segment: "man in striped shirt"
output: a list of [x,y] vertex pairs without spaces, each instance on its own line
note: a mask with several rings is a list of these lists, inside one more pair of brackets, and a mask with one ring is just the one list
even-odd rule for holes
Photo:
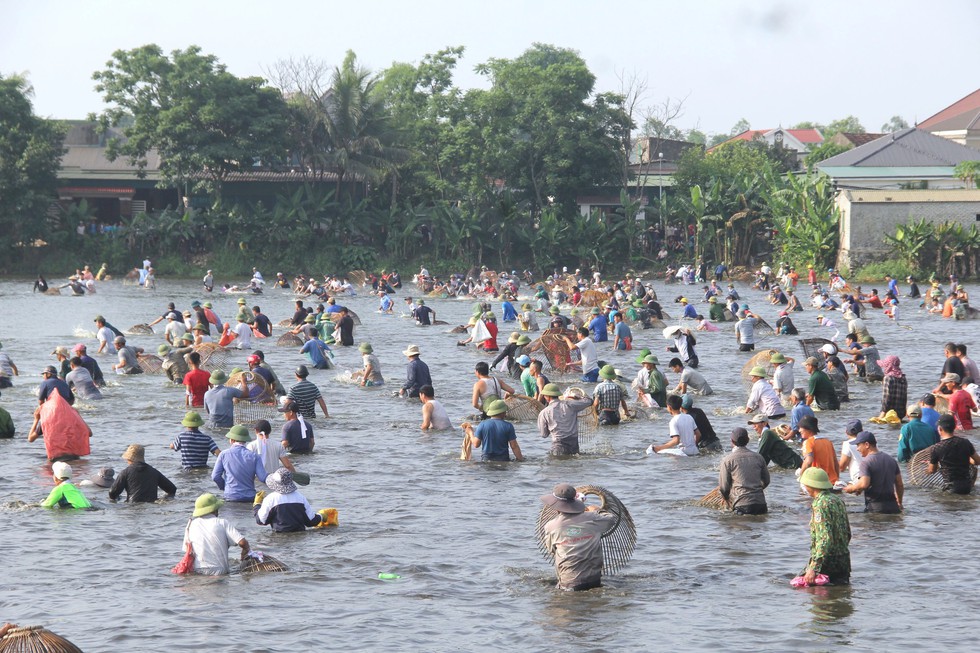
[[309,371],[305,365],[299,365],[296,370],[295,374],[298,382],[288,390],[287,396],[296,402],[299,414],[306,419],[314,419],[316,415],[315,407],[318,402],[325,418],[330,417],[324,400],[317,386],[308,380]]
[[212,438],[198,429],[205,422],[197,411],[188,411],[181,423],[186,430],[177,435],[168,447],[181,453],[181,465],[184,469],[207,468],[209,454],[218,455],[220,450]]

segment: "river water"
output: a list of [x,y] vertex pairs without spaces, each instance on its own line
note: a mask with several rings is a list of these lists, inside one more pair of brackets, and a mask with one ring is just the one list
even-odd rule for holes
[[[223,510],[256,548],[290,564],[288,573],[214,578],[172,576],[168,571],[181,557],[181,535],[198,494],[216,489],[208,477],[180,471],[178,455],[165,448],[183,416],[183,394],[158,376],[112,377],[105,401],[80,406],[94,432],[91,457],[73,464],[77,481],[108,465],[122,469],[121,454],[129,443],[146,444],[148,459],[180,488],[176,499],[147,505],[109,504],[104,490],[84,489],[100,510],[79,513],[27,507],[44,499],[52,484],[42,444],[25,442],[39,374],[55,345],[73,345],[85,331],[91,349],[96,313],[123,329],[155,319],[172,300],[185,309],[193,299],[211,299],[221,319],[233,318],[237,296],[203,296],[197,283],[161,279],[155,292],[108,281],[86,297],[31,295],[29,281],[0,281],[0,338],[22,373],[0,401],[15,418],[17,438],[0,442],[0,503],[9,568],[3,577],[0,618],[19,624],[43,624],[89,651],[292,651],[322,649],[422,651],[546,650],[575,651],[798,651],[962,648],[974,631],[967,616],[980,607],[973,581],[978,542],[977,499],[908,488],[904,516],[875,518],[862,514],[863,498],[846,497],[852,529],[852,587],[792,590],[788,582],[807,561],[809,505],[791,472],[775,471],[768,492],[769,516],[745,519],[693,505],[716,484],[719,455],[687,459],[643,454],[648,444],[667,439],[665,417],[604,429],[598,450],[573,459],[553,460],[530,422],[515,425],[527,462],[489,465],[458,460],[460,432],[421,435],[419,403],[390,396],[404,377],[406,345],[418,344],[434,378],[436,390],[456,424],[474,411],[468,407],[477,352],[457,347],[446,327],[417,328],[410,320],[376,314],[376,298],[364,295],[344,301],[363,318],[354,339],[373,343],[389,386],[367,390],[338,381],[338,372],[360,368],[357,350],[338,348],[338,369],[311,374],[327,399],[332,418],[316,420],[317,452],[296,462],[314,478],[303,491],[316,509],[333,505],[340,510],[340,528],[280,536],[254,524],[250,506],[227,505]],[[586,594],[554,591],[553,571],[539,555],[533,533],[540,495],[564,481],[607,486],[629,507],[639,532],[635,556],[624,572]],[[919,313],[906,302],[902,330],[874,311],[866,320],[883,354],[898,353],[909,378],[910,397],[933,388],[942,365],[942,342],[952,340],[978,347],[976,323],[944,320]],[[702,370],[717,394],[699,400],[722,440],[745,418],[732,414],[748,395],[739,373],[748,355],[736,353],[733,334],[728,331],[697,334]],[[846,419],[878,414],[881,387],[852,382],[851,403],[838,413],[820,413],[820,427],[839,447]],[[291,315],[293,295],[270,291],[256,300],[275,323]],[[301,358],[297,351],[264,343],[267,359],[285,381]],[[439,318],[458,325],[468,318],[473,301],[430,300]],[[601,344],[599,356],[634,376],[636,352],[618,353]],[[660,329],[634,331],[637,348],[648,346],[668,361]],[[774,324],[777,311],[742,284],[738,287],[752,307]],[[795,317],[802,337],[819,337],[815,310]],[[801,360],[797,338],[770,338],[763,343]],[[898,432],[875,427],[882,450],[895,453]],[[154,352],[163,336],[130,337],[130,342]],[[668,312],[680,287],[657,287]],[[381,572],[399,574],[399,581],[378,580]]]

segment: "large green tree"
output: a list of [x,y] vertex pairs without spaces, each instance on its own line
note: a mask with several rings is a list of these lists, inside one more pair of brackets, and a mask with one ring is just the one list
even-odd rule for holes
[[219,200],[223,181],[231,172],[249,169],[259,162],[267,165],[281,163],[285,158],[286,109],[281,93],[257,77],[237,78],[212,55],[204,55],[197,45],[165,55],[159,46],[151,44],[130,50],[116,50],[104,70],[94,73],[96,87],[109,107],[98,117],[104,127],[125,125],[129,115],[133,121],[122,129],[125,139],[111,139],[106,154],[111,160],[122,154],[143,173],[151,150],[156,150],[161,158],[161,173],[166,183],[173,185],[192,183],[205,187]]
[[55,196],[57,173],[64,150],[63,141],[65,130],[62,124],[35,116],[31,102],[32,88],[23,77],[16,76],[6,77],[0,76],[0,251],[3,262],[9,262],[14,248],[19,245],[26,245],[46,233],[45,214]]

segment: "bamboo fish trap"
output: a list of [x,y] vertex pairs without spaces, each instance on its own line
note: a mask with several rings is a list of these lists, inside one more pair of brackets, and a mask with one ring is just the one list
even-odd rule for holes
[[515,395],[504,400],[508,407],[505,417],[508,421],[523,422],[534,422],[543,408],[543,405],[535,399],[521,395]]
[[291,332],[287,332],[279,336],[276,342],[276,347],[301,347],[303,344],[303,339],[297,334]]
[[[918,487],[945,490],[950,485],[940,469],[930,474],[927,469],[933,447],[937,445],[933,445],[916,453],[908,464],[909,478],[909,484]],[[971,464],[971,482],[975,485],[978,472],[977,466]]]
[[153,335],[154,333],[152,327],[147,324],[138,324],[132,326],[124,332],[128,335]]
[[743,367],[741,373],[742,378],[745,382],[750,380],[749,372],[755,367],[759,366],[766,369],[767,376],[771,376],[775,368],[770,361],[772,354],[776,353],[776,349],[768,349],[757,352]]
[[42,626],[27,626],[10,629],[0,640],[0,653],[82,653],[80,649],[69,641],[47,630]]
[[211,371],[222,370],[227,367],[231,352],[227,349],[215,343],[203,343],[194,347],[201,357],[201,367]]
[[716,509],[721,510],[727,508],[727,504],[720,492],[720,489],[716,487],[695,503],[697,507]]
[[161,374],[164,372],[163,365],[163,359],[158,356],[150,354],[142,354],[137,357],[140,368],[146,374]]
[[[599,497],[600,501],[599,511],[615,517],[610,526],[601,537],[601,544],[603,556],[603,573],[612,575],[622,570],[632,557],[637,539],[636,528],[628,509],[612,492],[600,486],[594,485],[584,485],[576,488],[580,495]],[[554,552],[547,549],[545,537],[545,526],[560,513],[550,506],[544,505],[539,512],[535,532],[541,553],[549,562],[554,563]]]
[[243,574],[247,574],[261,572],[280,572],[287,571],[288,567],[285,563],[270,555],[255,551],[251,551],[247,556],[240,564],[239,571]]

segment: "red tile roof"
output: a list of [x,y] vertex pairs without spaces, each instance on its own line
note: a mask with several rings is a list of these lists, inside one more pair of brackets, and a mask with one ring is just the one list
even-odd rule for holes
[[969,112],[974,114],[980,111],[980,89],[977,90],[968,95],[918,124],[917,128],[929,130],[933,126],[955,117]]
[[[784,132],[789,134],[804,144],[818,144],[824,141],[823,137],[817,129],[783,129]],[[750,141],[767,133],[774,129],[758,129],[756,130],[748,130],[737,135],[718,145],[721,145],[737,141]],[[710,149],[713,150],[720,146],[716,146]]]

